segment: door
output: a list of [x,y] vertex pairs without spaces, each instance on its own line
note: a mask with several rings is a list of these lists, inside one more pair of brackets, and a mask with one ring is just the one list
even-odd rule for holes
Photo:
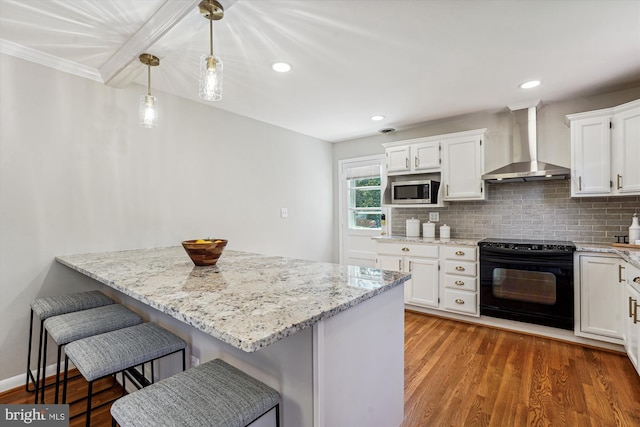
[[610,180],[611,176],[610,169],[611,162],[610,143],[610,116],[605,116],[579,120],[571,123],[572,159],[572,196],[601,194],[606,195],[610,193]]
[[340,177],[339,187],[340,191],[339,204],[340,226],[339,236],[340,246],[340,263],[345,264],[370,267],[375,267],[375,243],[372,239],[373,236],[381,235],[383,231],[382,216],[385,212],[381,205],[382,199],[382,194],[385,182],[384,165],[385,155],[380,155],[339,161]]
[[437,308],[439,305],[439,300],[438,259],[412,258],[407,258],[407,270],[412,276],[409,284],[405,288],[405,302],[411,304],[427,307],[432,307]]
[[460,137],[448,140],[443,143],[443,153],[442,180],[445,186],[444,191],[444,200],[463,200],[484,199],[483,187],[484,183],[481,178],[483,169],[482,137],[473,135],[475,136]]

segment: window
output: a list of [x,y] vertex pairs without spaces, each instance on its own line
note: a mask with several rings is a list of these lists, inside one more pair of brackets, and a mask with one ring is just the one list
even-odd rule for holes
[[379,165],[368,165],[349,169],[347,181],[348,195],[349,229],[380,229],[382,216],[381,203],[382,183]]

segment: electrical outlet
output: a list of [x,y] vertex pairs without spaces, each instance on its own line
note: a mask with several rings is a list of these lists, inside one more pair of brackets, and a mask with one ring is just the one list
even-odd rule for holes
[[288,209],[286,208],[281,208],[281,218],[287,218],[288,216]]
[[194,367],[198,366],[200,363],[199,358],[194,355],[191,355],[191,366]]
[[439,220],[439,212],[430,212],[429,215],[429,221],[436,222],[440,221]]

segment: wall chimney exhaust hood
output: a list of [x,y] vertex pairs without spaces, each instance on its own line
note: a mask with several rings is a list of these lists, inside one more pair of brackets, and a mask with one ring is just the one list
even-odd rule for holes
[[514,150],[514,158],[519,151],[521,159],[505,166],[483,175],[482,179],[492,183],[522,182],[571,178],[569,168],[538,161],[537,144],[537,126],[536,122],[537,112],[537,103],[535,106],[517,109],[509,107],[512,115],[512,142]]

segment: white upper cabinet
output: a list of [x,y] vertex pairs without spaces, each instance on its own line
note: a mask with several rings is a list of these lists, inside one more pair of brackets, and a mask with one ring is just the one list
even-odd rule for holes
[[617,107],[589,112],[573,114],[566,117],[571,122],[572,180],[571,197],[630,195],[640,195],[640,116],[640,99]]
[[571,122],[572,160],[571,164],[572,174],[572,196],[609,194],[610,188],[611,165],[610,156],[610,115],[579,119]]
[[389,185],[396,180],[403,180],[402,175],[414,175],[423,174],[426,178],[440,181],[438,204],[445,201],[485,200],[485,182],[481,179],[484,171],[484,146],[486,135],[486,129],[475,130],[393,142],[382,144],[385,148],[387,176],[392,177],[388,181]]
[[387,175],[396,175],[429,172],[440,172],[440,142],[437,140],[434,141],[427,138],[420,138],[393,143],[385,144]]
[[479,130],[452,135],[443,141],[442,185],[444,185],[443,200],[447,201],[458,200],[485,200],[485,182],[481,179],[484,171],[484,143],[487,130]]
[[620,107],[613,117],[613,127],[612,132],[614,152],[615,157],[614,160],[612,173],[615,178],[614,183],[614,190],[621,194],[640,194],[640,100],[633,103],[625,104],[624,108]]

